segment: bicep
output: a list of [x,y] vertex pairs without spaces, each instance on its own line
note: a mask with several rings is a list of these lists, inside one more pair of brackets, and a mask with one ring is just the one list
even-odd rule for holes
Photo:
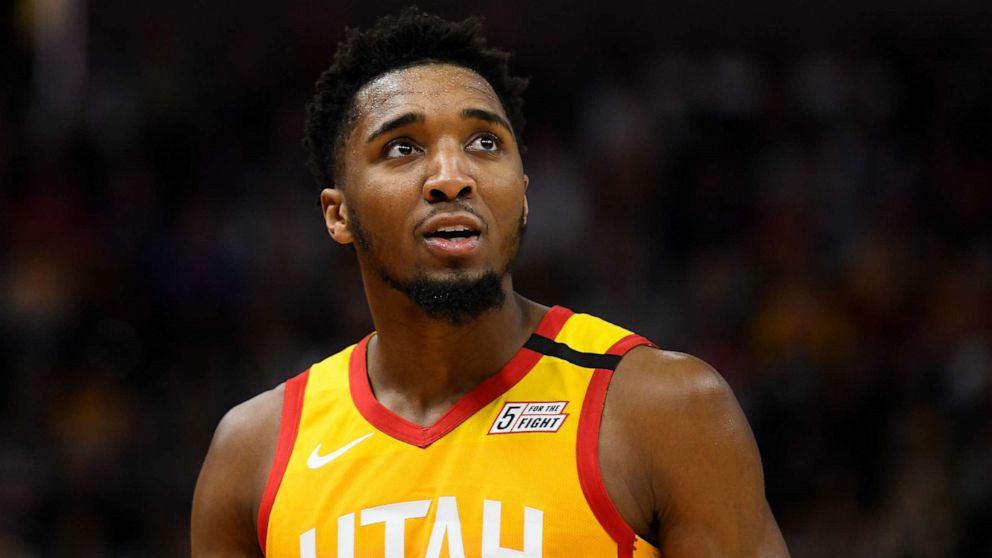
[[618,401],[624,401],[623,412],[632,447],[639,448],[632,457],[641,464],[654,512],[654,535],[665,558],[752,557],[787,557],[788,553],[765,497],[762,467],[756,443],[746,419],[731,390],[719,374],[705,363],[691,356],[649,349],[634,350],[622,363],[623,372],[618,375]]
[[747,421],[730,388],[716,372],[700,361],[694,361],[695,371],[690,374],[691,387],[679,420],[673,426],[672,447],[665,448],[666,456],[656,458],[656,476],[662,487],[663,501],[659,502],[660,518],[657,536],[665,555],[672,558],[737,557],[785,557],[789,554],[765,497],[763,473],[758,449]]
[[676,489],[667,508],[662,514],[657,534],[663,554],[668,558],[764,557],[785,558],[788,554],[782,535],[763,495],[757,495],[743,486],[754,481],[745,477],[733,477],[724,482],[715,482],[707,488],[693,487],[694,481],[687,482],[685,489]]
[[191,540],[192,556],[199,558],[225,557],[236,558],[262,556],[256,538],[252,504],[257,462],[252,451],[254,431],[243,410],[235,408],[223,418],[217,428],[200,472],[194,493],[191,521]]

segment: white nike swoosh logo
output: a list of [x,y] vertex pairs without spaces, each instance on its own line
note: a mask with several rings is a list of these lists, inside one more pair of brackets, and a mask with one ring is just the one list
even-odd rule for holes
[[318,453],[322,444],[318,444],[310,455],[307,461],[307,466],[311,469],[317,469],[323,466],[344,454],[358,444],[373,436],[374,431],[358,438],[330,453],[322,456]]

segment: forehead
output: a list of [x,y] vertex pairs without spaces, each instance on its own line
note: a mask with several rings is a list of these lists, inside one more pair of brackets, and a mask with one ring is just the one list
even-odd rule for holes
[[491,86],[483,77],[471,70],[450,64],[426,64],[386,73],[372,80],[356,93],[355,104],[358,128],[364,123],[411,111],[424,113],[428,118],[437,111],[458,110],[468,107],[488,109],[506,118],[502,104]]

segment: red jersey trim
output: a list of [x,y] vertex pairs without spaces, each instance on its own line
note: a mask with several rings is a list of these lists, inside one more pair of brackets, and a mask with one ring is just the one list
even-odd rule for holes
[[[629,558],[633,556],[636,534],[618,512],[607,492],[602,477],[599,459],[599,439],[601,420],[607,391],[614,371],[606,369],[596,369],[589,384],[579,419],[576,447],[578,475],[583,493],[593,513],[604,529],[618,545],[617,558]],[[621,356],[634,347],[642,345],[654,346],[648,339],[632,333],[617,342],[605,353]]]
[[[366,353],[370,334],[357,344],[350,357],[349,368],[349,384],[352,398],[361,415],[379,430],[400,441],[423,448],[438,440],[516,384],[534,367],[543,355],[526,348],[521,348],[511,360],[497,373],[484,381],[464,396],[432,425],[422,426],[403,419],[379,403],[372,392],[368,379]],[[572,310],[556,305],[545,314],[534,333],[554,339],[572,314]]]
[[285,386],[281,416],[279,435],[272,466],[267,480],[259,508],[257,525],[259,545],[263,555],[266,551],[267,531],[269,519],[276,495],[287,467],[298,434],[305,390],[308,381],[309,369],[286,381]]
[[646,338],[636,334],[631,334],[621,339],[617,342],[609,349],[607,350],[606,354],[621,356],[625,355],[630,350],[639,346],[647,346],[656,347],[656,345]]

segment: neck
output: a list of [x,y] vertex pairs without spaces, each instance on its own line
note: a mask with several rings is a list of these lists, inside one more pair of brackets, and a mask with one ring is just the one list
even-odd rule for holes
[[458,325],[429,317],[404,295],[393,290],[366,293],[377,332],[368,345],[368,374],[370,383],[378,401],[396,414],[412,422],[423,425],[432,424],[467,392],[497,372],[513,357],[536,327],[545,312],[545,308],[514,293],[511,280],[508,275],[502,280],[506,300],[501,307],[488,311],[466,323]]

